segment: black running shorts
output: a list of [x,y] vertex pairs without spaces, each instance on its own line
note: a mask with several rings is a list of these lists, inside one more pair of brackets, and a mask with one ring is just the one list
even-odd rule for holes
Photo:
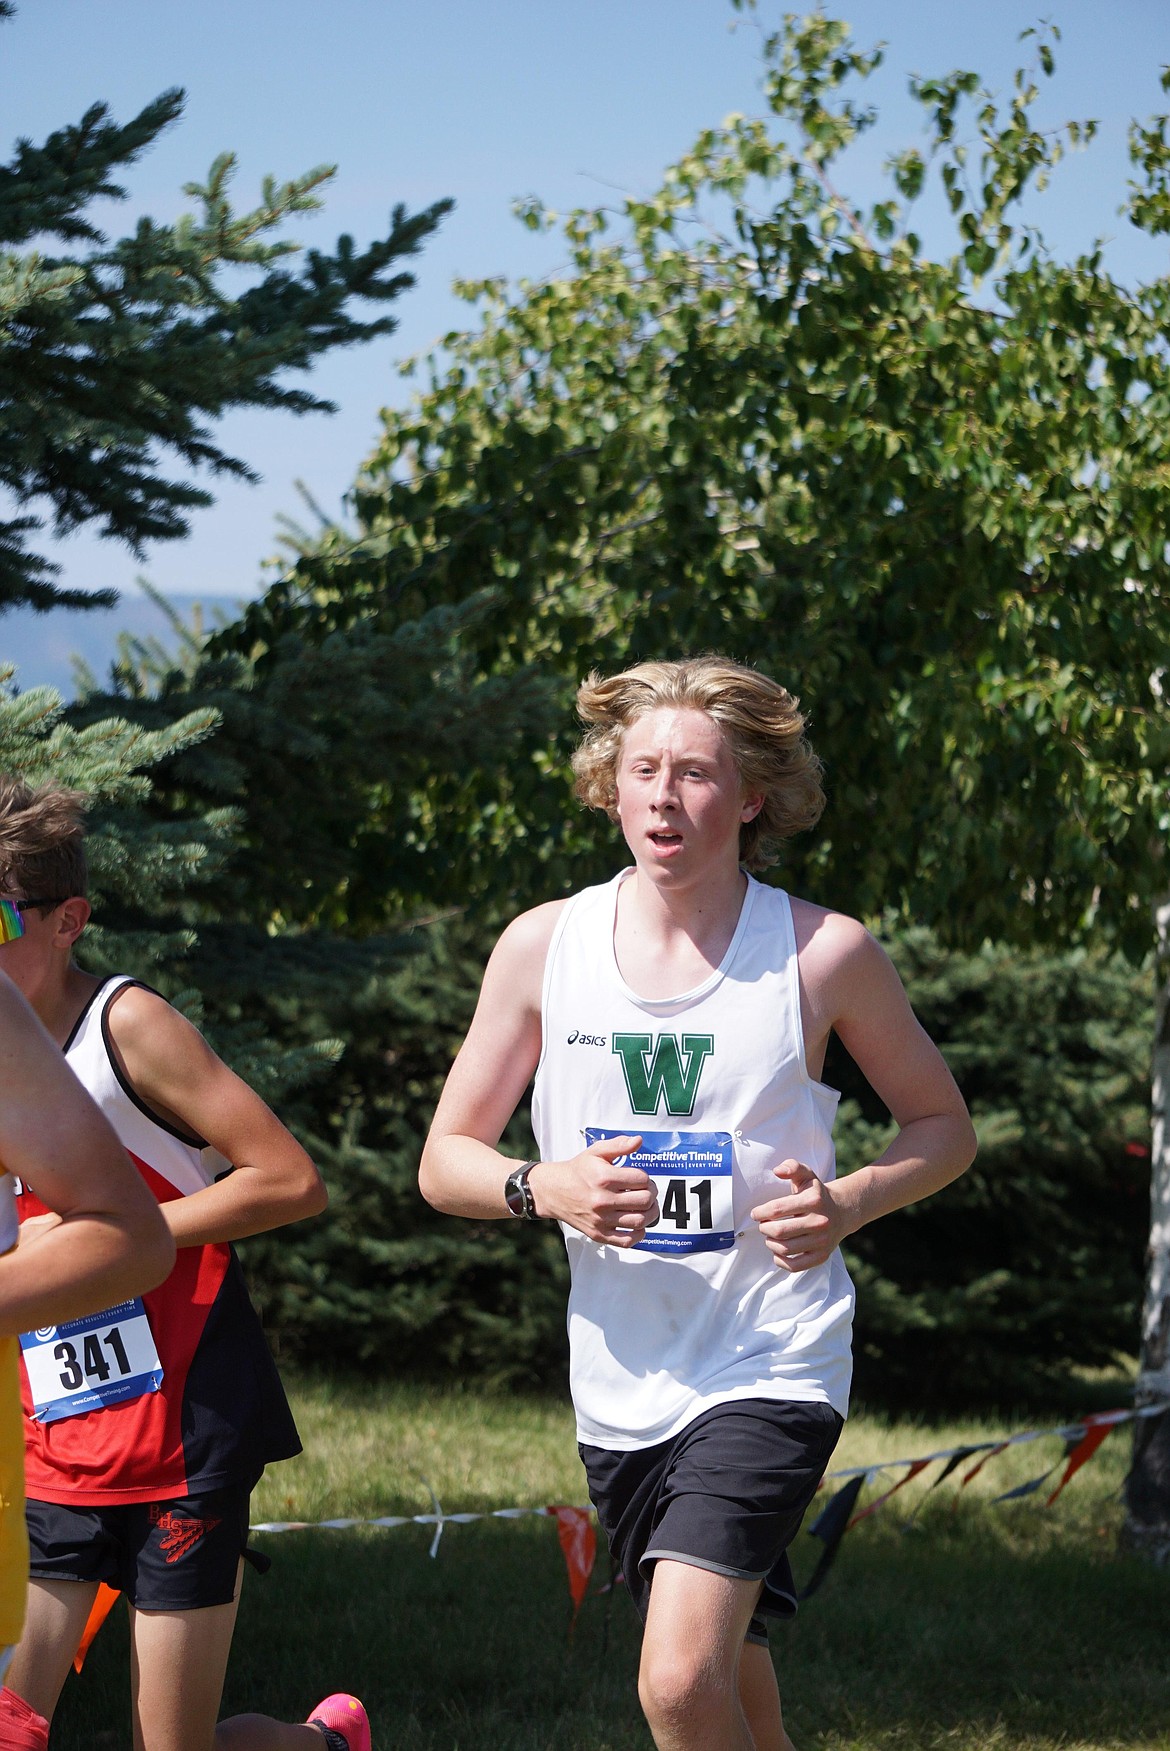
[[147,1611],[183,1611],[229,1603],[235,1596],[239,1564],[247,1543],[250,1489],[241,1486],[164,1502],[124,1504],[103,1508],[76,1508],[30,1499],[26,1505],[30,1547],[30,1577],[35,1580],[103,1582],[123,1592],[131,1605]]
[[766,1616],[789,1618],[796,1612],[796,1594],[787,1554],[839,1438],[843,1419],[826,1403],[754,1399],[727,1402],[702,1414],[671,1439],[654,1446],[625,1452],[581,1445],[591,1498],[633,1601],[645,1622],[655,1561],[667,1558],[736,1578],[760,1580],[764,1587],[746,1639],[767,1643]]

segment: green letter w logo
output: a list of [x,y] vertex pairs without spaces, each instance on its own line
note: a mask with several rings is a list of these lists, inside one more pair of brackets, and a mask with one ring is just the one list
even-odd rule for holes
[[658,1035],[655,1043],[647,1034],[614,1034],[612,1050],[620,1055],[632,1111],[649,1116],[658,1113],[665,1093],[666,1112],[674,1116],[686,1116],[692,1113],[705,1058],[713,1051],[713,1035],[684,1034],[681,1038],[681,1054],[678,1038],[671,1034]]

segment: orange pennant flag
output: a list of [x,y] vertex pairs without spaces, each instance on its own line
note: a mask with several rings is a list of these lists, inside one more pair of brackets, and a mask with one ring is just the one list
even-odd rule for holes
[[848,1530],[875,1512],[906,1484],[916,1477],[932,1462],[928,1458],[911,1462],[904,1476],[871,1503],[854,1515],[848,1524]]
[[1095,1452],[1116,1425],[1115,1421],[1092,1422],[1086,1429],[1081,1439],[1069,1454],[1065,1471],[1058,1485],[1047,1500],[1047,1505],[1052,1505],[1072,1477]]
[[110,1587],[104,1583],[99,1583],[98,1590],[73,1660],[74,1670],[80,1675],[89,1648],[102,1625],[119,1596],[119,1590]]
[[546,1510],[557,1519],[559,1540],[565,1560],[573,1606],[573,1626],[587,1590],[596,1557],[596,1533],[592,1514],[580,1508],[560,1506]]

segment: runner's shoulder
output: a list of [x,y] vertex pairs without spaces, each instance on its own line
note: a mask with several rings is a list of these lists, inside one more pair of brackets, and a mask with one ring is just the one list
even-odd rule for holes
[[810,987],[879,976],[888,959],[885,951],[863,923],[849,915],[793,897],[791,901],[793,921],[802,979]]
[[498,940],[493,957],[508,963],[518,960],[530,965],[532,958],[539,955],[542,963],[561,915],[569,902],[565,898],[541,904],[519,915],[509,923]]
[[114,992],[106,1012],[105,1027],[121,1070],[128,1076],[137,1093],[169,1105],[174,1084],[182,1082],[188,1076],[216,1064],[216,1057],[197,1027],[186,1016],[152,988],[132,982]]
[[539,1009],[540,994],[548,950],[559,919],[568,901],[562,899],[539,905],[519,915],[508,924],[495,945],[485,977],[485,988],[490,988],[494,994],[519,1000],[522,1004]]

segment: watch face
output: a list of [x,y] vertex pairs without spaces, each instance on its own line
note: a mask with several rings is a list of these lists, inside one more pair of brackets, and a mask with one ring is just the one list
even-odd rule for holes
[[518,1169],[508,1176],[504,1190],[506,1203],[511,1213],[517,1216],[523,1216],[526,1212],[526,1201],[524,1188],[520,1183],[520,1176],[524,1169]]

